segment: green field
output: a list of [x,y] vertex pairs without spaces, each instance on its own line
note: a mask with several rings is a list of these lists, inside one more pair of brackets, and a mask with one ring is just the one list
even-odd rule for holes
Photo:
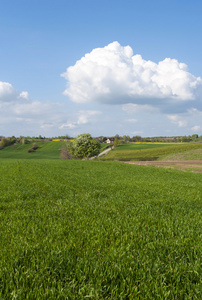
[[176,161],[187,160],[202,160],[202,147],[198,149],[194,149],[187,151],[184,152],[171,154],[167,156],[163,159],[161,160],[168,160],[172,161],[172,160]]
[[147,149],[151,149],[165,147],[173,146],[173,144],[169,143],[171,144],[162,144],[164,143],[160,144],[159,143],[153,144],[149,144],[144,143],[146,144],[143,143],[139,144],[131,143],[125,143],[127,144],[123,144],[117,145],[119,146],[115,149],[118,151],[129,150],[136,150]]
[[[164,159],[169,155],[185,153],[189,151],[198,150],[198,149],[202,149],[202,143],[188,143],[186,144],[175,145],[155,144],[151,145],[145,144],[138,144],[124,145],[120,145],[111,151],[105,156],[101,159],[103,160],[107,160],[130,161],[151,161]],[[195,155],[193,159],[199,159],[197,155]]]
[[184,299],[202,299],[202,275],[201,271],[202,245],[201,214],[202,202],[202,174],[186,173],[180,171],[130,165],[114,162],[59,160],[30,160],[0,159],[1,170],[0,175],[0,280],[0,299]]
[[[0,158],[4,158],[21,159],[44,159],[42,158],[51,159],[59,159],[60,157],[60,153],[59,149],[61,149],[65,143],[65,142],[61,141],[55,142],[47,141],[49,142],[36,142],[23,145],[21,144],[12,145],[0,150]],[[36,144],[40,147],[34,152],[30,153],[27,152],[29,148],[30,148],[34,145],[32,144]]]
[[[21,144],[17,144],[9,146],[6,147],[0,150],[0,159],[2,158],[6,159],[10,158],[11,159],[59,159],[60,157],[60,152],[59,150],[67,143],[63,141],[43,141],[41,142],[32,142],[28,144],[23,145]],[[34,152],[28,153],[27,151],[34,145],[32,144],[36,144],[40,147]],[[101,144],[100,152],[107,146],[106,142]]]

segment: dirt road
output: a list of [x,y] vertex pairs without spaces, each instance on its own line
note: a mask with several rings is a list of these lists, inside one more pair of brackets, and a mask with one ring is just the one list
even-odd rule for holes
[[114,149],[113,145],[112,147],[109,148],[105,150],[96,156],[89,158],[89,160],[92,160],[98,157],[106,155],[110,150]]

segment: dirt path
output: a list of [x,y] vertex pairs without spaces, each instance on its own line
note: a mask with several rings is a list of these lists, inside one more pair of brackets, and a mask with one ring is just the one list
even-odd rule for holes
[[149,166],[154,166],[168,168],[173,168],[178,169],[184,171],[198,172],[202,172],[202,160],[185,160],[181,161],[179,160],[177,161],[122,161],[125,163],[138,165]]
[[92,160],[98,157],[106,155],[110,150],[114,149],[113,145],[112,147],[109,148],[105,150],[96,156],[89,158],[89,160]]

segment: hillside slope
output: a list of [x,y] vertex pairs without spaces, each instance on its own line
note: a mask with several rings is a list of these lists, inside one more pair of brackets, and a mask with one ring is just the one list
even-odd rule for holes
[[[154,148],[155,147],[148,148],[148,145],[142,145],[142,149],[139,149],[139,144],[135,149],[135,145],[133,146],[133,150],[120,150],[121,146],[119,146],[113,150],[108,153],[104,158],[101,159],[105,160],[109,160],[128,161],[153,161],[165,159],[171,155],[181,155],[181,153],[190,153],[198,149],[199,153],[195,151],[195,155],[193,155],[193,159],[199,160],[198,155],[200,155],[200,150],[202,150],[202,143],[188,143],[186,144],[174,144],[164,146],[160,145],[158,147]],[[188,158],[186,159],[190,159],[190,155],[185,156],[183,156]]]
[[[45,141],[43,142],[38,142],[26,144],[22,145],[23,144],[17,144],[6,147],[4,149],[0,150],[0,158],[24,159],[40,159],[44,158],[51,159],[59,159],[60,157],[60,152],[59,150],[61,149],[65,142],[61,141],[54,142],[52,141]],[[34,152],[30,153],[27,153],[28,149],[32,148],[33,144],[37,144],[39,148]]]

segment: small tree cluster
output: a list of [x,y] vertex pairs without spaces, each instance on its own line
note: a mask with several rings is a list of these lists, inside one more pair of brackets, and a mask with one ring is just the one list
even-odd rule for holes
[[22,145],[29,144],[31,142],[29,140],[24,137],[22,137],[20,141]]
[[15,143],[16,142],[16,138],[14,137],[10,138],[2,138],[0,142],[0,149],[4,149],[3,148],[11,145]]
[[35,142],[32,147],[27,150],[28,153],[35,152],[35,149],[36,151],[39,147]]

